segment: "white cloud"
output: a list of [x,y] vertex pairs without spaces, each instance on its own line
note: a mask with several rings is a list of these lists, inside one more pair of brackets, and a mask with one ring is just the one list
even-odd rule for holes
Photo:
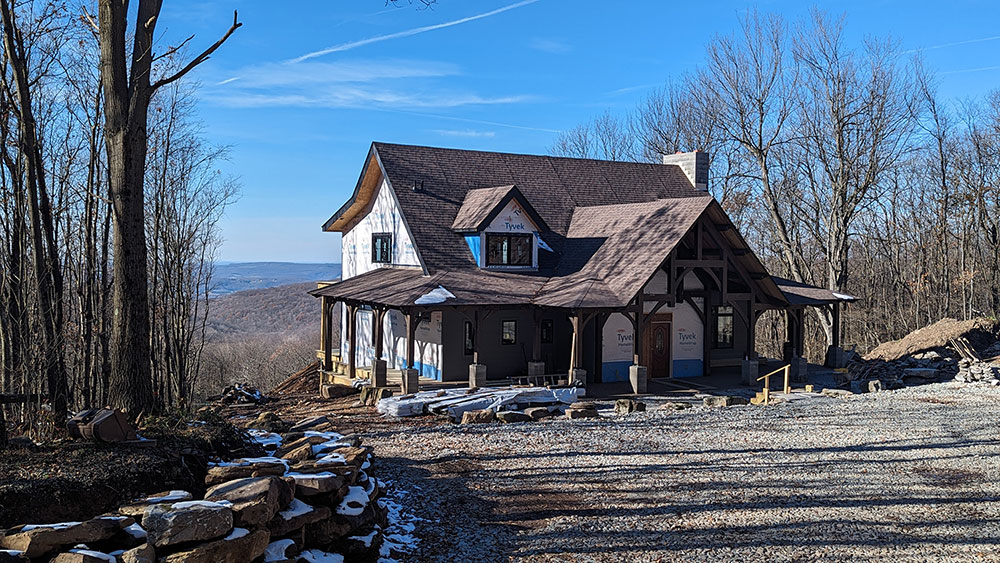
[[335,62],[265,63],[239,69],[231,73],[234,77],[219,82],[204,91],[203,96],[207,102],[233,107],[285,107],[374,108],[387,107],[416,109],[517,103],[533,99],[526,95],[505,95],[487,96],[436,86],[435,79],[460,75],[460,69],[454,64],[412,60],[392,60],[384,61],[356,60]]
[[443,23],[420,27],[393,33],[341,44],[305,54],[290,61],[295,63],[322,56],[331,53],[345,51],[370,44],[393,39],[411,36],[427,32],[454,26],[488,17],[537,2],[539,0],[524,0],[491,11]]
[[453,137],[478,138],[491,138],[496,136],[496,131],[480,131],[469,129],[459,130],[439,129],[435,129],[430,131],[439,135]]

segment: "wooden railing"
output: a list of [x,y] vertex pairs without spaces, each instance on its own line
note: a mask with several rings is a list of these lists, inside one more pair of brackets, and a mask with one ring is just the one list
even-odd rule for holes
[[768,404],[770,396],[770,377],[780,372],[784,371],[784,379],[783,392],[786,394],[790,393],[790,364],[786,364],[786,365],[764,375],[764,376],[757,378],[757,381],[764,380],[763,393],[763,404]]

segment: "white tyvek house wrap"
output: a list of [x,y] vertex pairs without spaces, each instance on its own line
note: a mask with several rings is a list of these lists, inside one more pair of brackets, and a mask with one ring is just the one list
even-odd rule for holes
[[[392,266],[421,266],[414,243],[406,226],[400,209],[388,183],[383,178],[367,215],[342,236],[342,247],[343,279],[347,279],[386,265],[371,263],[372,235],[376,233],[392,233]],[[441,366],[441,314],[436,312],[430,321],[422,323],[418,328],[415,345],[415,361],[422,375],[440,378]],[[406,350],[405,320],[399,311],[390,311],[385,317],[383,350],[389,369],[400,369],[404,367]],[[372,311],[359,311],[357,319],[357,366],[372,366],[374,358]],[[346,357],[349,349],[346,314],[342,320],[341,354]]]
[[[702,321],[696,310],[686,303],[680,303],[673,307],[661,307],[657,313],[672,313],[671,358],[675,377],[701,375],[701,363],[703,359],[703,345],[705,333]],[[632,364],[634,335],[631,322],[628,317],[620,313],[616,313],[610,316],[604,327],[602,353],[602,375],[604,381],[626,381],[628,377],[628,366]],[[669,292],[666,273],[661,270],[657,272],[644,289],[645,293],[664,294]],[[691,290],[703,289],[703,285],[693,273],[689,273],[684,279],[684,288]],[[646,313],[651,312],[655,304],[646,302],[644,308]],[[704,307],[703,297],[694,298],[699,307]]]
[[484,268],[488,249],[485,237],[486,233],[515,233],[532,234],[532,267],[538,267],[538,228],[523,209],[515,200],[511,200],[485,229],[480,235],[480,243],[481,253],[479,266]]

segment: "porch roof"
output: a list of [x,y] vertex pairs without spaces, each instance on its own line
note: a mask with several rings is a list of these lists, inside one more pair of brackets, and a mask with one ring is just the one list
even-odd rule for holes
[[819,306],[836,303],[853,302],[858,301],[858,298],[852,295],[846,294],[775,276],[771,277],[791,305]]

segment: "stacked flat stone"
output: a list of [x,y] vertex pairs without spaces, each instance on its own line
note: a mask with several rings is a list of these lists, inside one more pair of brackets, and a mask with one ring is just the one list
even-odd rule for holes
[[272,456],[219,462],[208,469],[205,499],[194,500],[187,491],[167,491],[126,504],[114,513],[83,522],[15,527],[0,534],[0,561],[52,560],[64,563],[117,560],[126,563],[167,562],[246,563],[263,557],[267,561],[297,561],[300,553],[342,555],[349,560],[374,560],[379,557],[388,510],[382,499],[385,489],[372,474],[373,449],[362,446],[359,438],[339,435],[325,417],[314,417],[291,427]]

